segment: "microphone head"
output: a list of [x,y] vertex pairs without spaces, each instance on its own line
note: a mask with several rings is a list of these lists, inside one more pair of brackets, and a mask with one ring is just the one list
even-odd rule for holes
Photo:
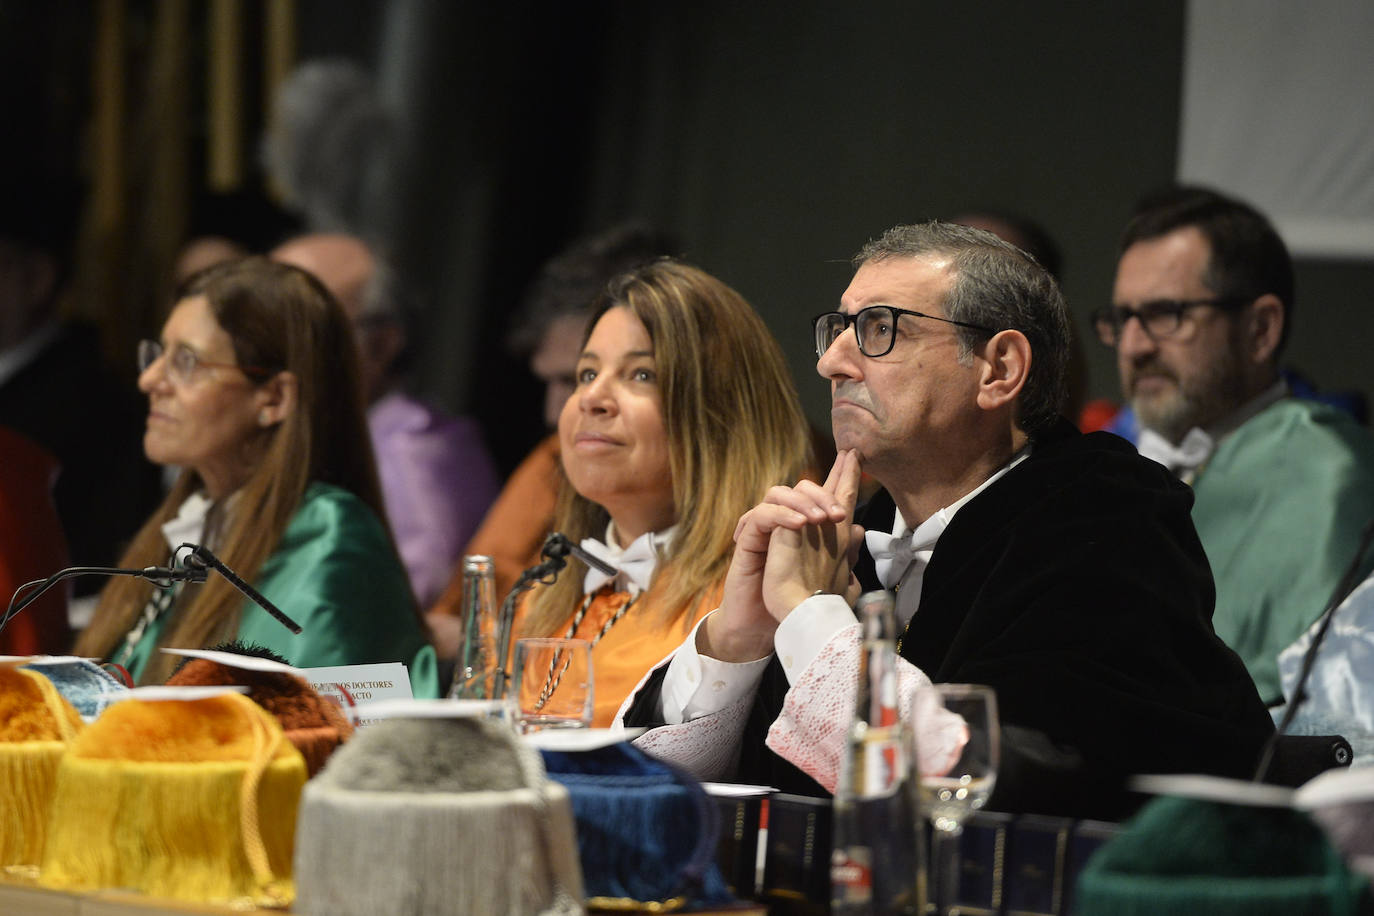
[[[252,602],[256,604],[293,633],[298,634],[303,631],[301,626],[283,612],[274,604],[241,579],[235,572],[218,559],[206,547],[187,542],[180,545],[176,551],[177,555],[185,548],[191,549],[185,560],[187,567],[200,569],[213,568],[236,589]],[[204,581],[204,572],[199,581]]]

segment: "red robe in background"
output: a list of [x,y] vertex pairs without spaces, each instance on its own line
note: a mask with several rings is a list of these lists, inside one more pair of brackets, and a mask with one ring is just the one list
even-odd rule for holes
[[[43,448],[13,430],[0,425],[0,597],[7,607],[16,588],[28,581],[46,578],[69,564],[66,542],[53,500],[53,486],[60,468],[55,458]],[[59,584],[13,619],[0,632],[0,655],[63,654],[68,650],[71,636],[67,620],[67,589]]]

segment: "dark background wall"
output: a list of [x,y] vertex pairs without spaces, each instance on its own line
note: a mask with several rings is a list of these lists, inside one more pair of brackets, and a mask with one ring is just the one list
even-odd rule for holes
[[1064,248],[1066,290],[1079,315],[1104,300],[1110,278],[1109,248],[1138,190],[1169,180],[1173,172],[1181,40],[1181,4],[935,4],[891,2],[866,4],[850,10],[814,3],[801,12],[750,4],[663,16],[639,30],[648,39],[629,43],[636,52],[612,63],[611,81],[647,82],[637,110],[657,114],[649,130],[634,124],[635,105],[623,105],[602,137],[595,203],[604,211],[647,205],[682,229],[702,261],[734,283],[765,313],[790,355],[814,416],[825,416],[824,386],[812,371],[807,318],[834,305],[849,276],[847,258],[863,241],[892,225],[988,206],[1023,212],[1043,223]]
[[[677,233],[688,257],[732,283],[759,309],[788,352],[810,415],[824,425],[827,399],[810,354],[809,317],[832,307],[849,278],[848,257],[862,242],[892,225],[988,206],[1022,212],[1046,225],[1064,254],[1063,283],[1079,328],[1110,293],[1117,235],[1135,198],[1175,175],[1185,2],[1029,4],[1007,0],[962,4],[883,0],[847,5],[819,2],[582,3],[298,0],[298,57],[349,56],[375,71],[385,96],[403,113],[398,165],[373,214],[428,301],[417,378],[422,391],[450,408],[478,414],[506,468],[538,437],[539,391],[502,343],[512,310],[538,264],[575,236],[629,217],[643,217]],[[1324,388],[1357,388],[1374,397],[1374,379],[1361,344],[1374,339],[1374,264],[1305,262],[1299,264],[1299,310],[1288,358]],[[1088,394],[1113,398],[1118,390],[1109,353],[1085,339]]]
[[[1027,4],[1001,1],[959,5],[877,0],[853,8],[824,3],[527,5],[505,6],[502,13],[413,2],[392,9],[390,26],[450,48],[429,76],[442,101],[431,111],[424,162],[413,174],[431,192],[436,174],[445,173],[448,224],[413,237],[416,248],[428,247],[445,307],[436,321],[445,344],[427,356],[424,379],[434,393],[490,419],[509,418],[511,399],[535,397],[492,347],[523,284],[539,261],[572,235],[638,215],[672,229],[684,240],[687,256],[734,284],[762,313],[787,350],[810,416],[825,424],[828,401],[810,356],[809,317],[832,307],[850,275],[846,259],[864,240],[895,224],[987,206],[1021,212],[1046,225],[1064,253],[1063,283],[1078,324],[1110,295],[1116,238],[1136,197],[1175,175],[1184,19],[1183,2]],[[1323,386],[1374,391],[1374,378],[1354,341],[1374,339],[1374,322],[1364,305],[1374,292],[1371,263],[1300,263],[1301,308],[1288,359]],[[1115,398],[1118,389],[1109,352],[1084,339],[1087,394]],[[531,433],[491,422],[497,447],[515,452]]]

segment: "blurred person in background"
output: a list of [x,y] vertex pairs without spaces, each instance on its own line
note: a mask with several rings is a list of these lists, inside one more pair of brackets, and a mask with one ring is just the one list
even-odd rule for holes
[[676,261],[660,260],[619,276],[601,298],[576,364],[576,387],[563,406],[558,427],[563,482],[559,491],[555,528],[619,571],[613,576],[571,565],[552,586],[536,586],[522,606],[514,636],[576,637],[592,642],[596,726],[609,726],[619,706],[649,669],[678,645],[702,615],[718,605],[738,517],[772,486],[810,470],[810,440],[793,384],[778,344],[756,313],[738,293],[707,273]]
[[[1362,528],[1374,517],[1374,436],[1335,406],[1297,397],[1279,369],[1279,359],[1292,330],[1295,290],[1293,266],[1285,244],[1266,217],[1247,204],[1206,188],[1179,186],[1145,196],[1123,233],[1111,304],[1095,313],[1095,327],[1103,344],[1115,350],[1122,389],[1139,424],[1137,449],[1193,487],[1192,518],[1216,579],[1215,632],[1242,657],[1266,703],[1282,702],[1277,656],[1317,619],[1351,559]],[[1366,557],[1359,571],[1374,571],[1374,557]]]
[[[43,579],[69,564],[65,541],[51,493],[58,470],[56,459],[42,447],[9,428],[0,426],[0,604],[8,604],[16,589],[25,583]],[[4,624],[0,634],[0,655],[65,654],[71,641],[65,589],[53,588],[18,615]]]
[[348,315],[357,340],[369,428],[389,522],[420,606],[424,608],[440,597],[452,571],[498,491],[498,478],[478,422],[468,417],[451,417],[405,392],[404,381],[408,343],[407,323],[401,305],[402,293],[395,274],[362,239],[345,234],[312,234],[290,239],[272,252],[272,258],[310,271],[333,293]]
[[143,579],[114,579],[105,587],[94,620],[77,641],[76,652],[124,665],[139,684],[161,684],[171,672],[175,658],[155,651],[158,647],[203,648],[234,640],[262,645],[301,667],[388,662],[406,662],[416,696],[437,694],[435,659],[382,514],[382,500],[366,430],[356,349],[346,314],[323,286],[303,271],[259,257],[227,262],[195,275],[182,287],[159,340],[139,344],[140,388],[150,400],[143,446],[150,460],[184,468],[168,496],[139,531],[120,564],[129,568],[163,565],[182,542],[203,544],[303,628],[297,636],[215,574],[204,583],[157,591]]
[[268,250],[301,231],[300,221],[271,202],[262,193],[253,191],[237,191],[225,193],[205,192],[193,200],[190,225],[173,267],[169,295],[192,274],[216,264]]
[[303,61],[275,90],[270,120],[261,142],[261,161],[274,189],[280,193],[285,207],[299,216],[307,231],[360,233],[369,225],[368,208],[386,188],[384,177],[395,142],[397,118],[379,96],[372,74],[351,60],[326,58]]
[[555,431],[564,405],[576,386],[575,371],[592,306],[605,291],[608,283],[622,273],[658,259],[678,254],[678,245],[670,235],[639,221],[628,221],[580,239],[543,265],[531,285],[512,324],[508,343],[512,352],[528,354],[531,372],[545,385],[544,418],[547,428]]
[[[77,183],[29,173],[14,173],[0,181],[0,424],[18,432],[50,454],[59,465],[53,495],[73,562],[82,565],[113,565],[129,534],[156,503],[159,491],[157,470],[143,458],[136,429],[142,410],[134,393],[106,364],[96,327],[64,318],[61,309],[70,246],[81,201]],[[74,581],[76,595],[95,594],[100,581],[85,576]]]

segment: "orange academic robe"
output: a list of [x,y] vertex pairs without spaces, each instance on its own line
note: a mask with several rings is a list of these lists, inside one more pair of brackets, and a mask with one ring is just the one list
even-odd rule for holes
[[[560,476],[558,469],[558,437],[554,433],[541,442],[522,462],[512,474],[465,551],[465,555],[486,555],[493,559],[497,602],[503,602],[522,571],[541,561],[540,549],[547,534],[551,531]],[[460,616],[463,612],[463,572],[461,563],[456,567],[447,588],[429,612]]]

